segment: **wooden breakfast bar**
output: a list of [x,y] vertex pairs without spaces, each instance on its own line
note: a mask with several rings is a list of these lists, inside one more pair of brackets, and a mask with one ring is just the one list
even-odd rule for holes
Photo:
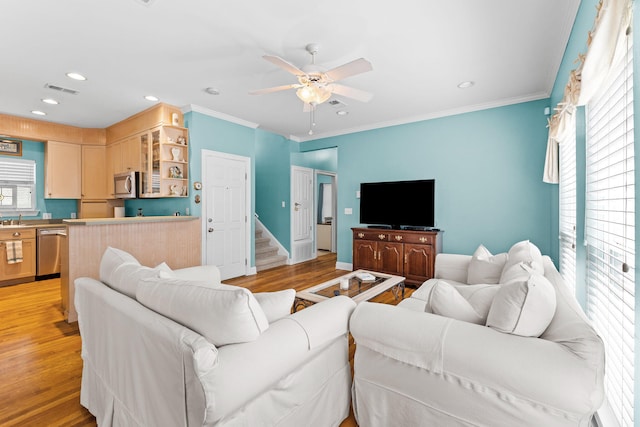
[[72,219],[63,220],[68,227],[68,237],[63,241],[61,253],[61,286],[62,306],[66,320],[70,323],[77,321],[77,313],[74,306],[74,280],[79,277],[90,277],[98,279],[100,262],[105,249],[109,246],[127,251],[137,258],[142,265],[153,267],[165,261],[173,269],[201,265],[201,222],[199,217],[185,216],[149,216],[143,217]]

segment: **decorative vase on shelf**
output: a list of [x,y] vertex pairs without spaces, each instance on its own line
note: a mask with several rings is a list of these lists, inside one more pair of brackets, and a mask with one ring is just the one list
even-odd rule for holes
[[171,153],[174,161],[181,161],[181,149],[176,147],[171,149]]

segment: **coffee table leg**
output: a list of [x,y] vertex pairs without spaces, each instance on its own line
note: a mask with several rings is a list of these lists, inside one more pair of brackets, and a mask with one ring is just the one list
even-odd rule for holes
[[404,299],[405,295],[405,284],[406,283],[402,282],[392,287],[394,288],[391,288],[394,295],[395,300],[398,300],[398,294],[401,290],[401,299]]

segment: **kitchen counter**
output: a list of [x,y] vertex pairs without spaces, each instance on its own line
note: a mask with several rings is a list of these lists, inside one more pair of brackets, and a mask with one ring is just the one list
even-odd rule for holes
[[189,216],[145,216],[141,217],[69,219],[62,220],[67,227],[67,237],[63,242],[61,273],[61,290],[62,304],[66,320],[71,323],[77,321],[77,313],[74,306],[75,289],[74,280],[80,277],[88,277],[99,279],[100,261],[105,250],[109,246],[123,250],[133,255],[142,265],[153,267],[165,262],[173,269],[201,265],[202,229],[201,217]]
[[139,224],[161,222],[172,222],[189,221],[199,219],[199,217],[191,216],[144,216],[140,217],[136,216],[137,217],[106,218],[67,219],[63,220],[64,224],[72,226],[81,225],[81,226],[104,225],[127,224]]

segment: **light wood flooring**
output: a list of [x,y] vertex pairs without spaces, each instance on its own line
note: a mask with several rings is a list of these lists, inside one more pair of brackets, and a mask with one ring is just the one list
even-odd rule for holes
[[[81,344],[77,323],[69,324],[65,322],[61,310],[60,285],[58,278],[0,288],[0,426],[96,426],[95,419],[79,402],[82,361],[80,356]],[[332,279],[347,272],[335,269],[336,254],[328,254],[311,261],[291,266],[283,266],[261,272],[256,275],[227,280],[225,283],[246,287],[255,292],[271,291],[292,288],[299,290]],[[392,292],[387,291],[372,301],[396,304]],[[352,414],[340,427],[357,426]],[[350,348],[350,357],[353,361],[354,344]],[[406,297],[412,292],[408,288]]]

